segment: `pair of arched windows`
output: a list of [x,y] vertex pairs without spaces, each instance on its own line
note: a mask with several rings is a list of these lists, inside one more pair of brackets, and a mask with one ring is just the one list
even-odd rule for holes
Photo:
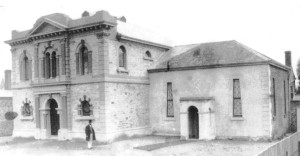
[[89,51],[89,50],[85,44],[85,41],[83,40],[82,39],[80,44],[81,44],[77,53],[76,54],[76,73],[82,75],[84,75],[92,73],[92,51]]
[[31,59],[29,59],[27,55],[25,50],[24,49],[23,54],[20,61],[20,80],[22,81],[26,81],[30,79],[31,79]]
[[54,50],[52,53],[48,52],[46,52],[45,57],[44,70],[45,68],[45,78],[49,79],[50,78],[55,78],[57,75],[57,62],[56,53]]

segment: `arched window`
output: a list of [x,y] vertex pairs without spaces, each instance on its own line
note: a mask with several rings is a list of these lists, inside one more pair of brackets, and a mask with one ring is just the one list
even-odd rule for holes
[[91,73],[92,73],[92,51],[89,51],[89,50],[85,44],[85,41],[83,40],[81,40],[79,51],[76,54],[76,68],[77,74],[85,75]]
[[20,62],[20,80],[22,81],[26,81],[30,79],[31,77],[31,59],[30,61],[26,54],[26,51],[24,51],[23,54],[23,56]]
[[54,50],[52,53],[48,52],[46,52],[44,59],[44,69],[45,73],[44,74],[46,75],[44,75],[46,79],[53,78],[55,78],[57,75],[57,67],[58,69],[57,64],[58,66],[57,62],[56,53]]
[[50,78],[51,77],[50,62],[50,54],[48,51],[45,56],[45,78]]
[[25,56],[24,59],[24,72],[25,76],[24,74],[25,78],[24,76],[25,80],[29,80],[29,73],[30,75],[29,70],[29,61],[27,56]]
[[149,51],[145,51],[147,52],[145,53],[147,58],[152,58],[151,53]]
[[52,63],[51,61],[52,65],[52,69],[51,74],[52,72],[52,77],[55,78],[56,76],[57,69],[56,68],[56,52],[52,52],[52,57],[51,55],[52,59],[51,57],[52,61],[51,59]]
[[127,63],[126,56],[126,50],[124,46],[120,46],[119,51],[119,67],[127,68],[126,67]]

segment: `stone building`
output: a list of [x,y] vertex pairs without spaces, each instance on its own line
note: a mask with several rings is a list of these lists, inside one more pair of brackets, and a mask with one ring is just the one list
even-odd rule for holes
[[12,120],[8,120],[5,118],[5,114],[8,112],[12,112],[13,111],[12,96],[12,91],[10,90],[11,86],[10,87],[11,74],[11,70],[5,70],[5,75],[4,88],[2,89],[0,89],[0,137],[3,136],[11,136],[13,132],[13,122]]
[[84,128],[88,120],[93,120],[97,137],[99,141],[111,140],[120,135],[138,135],[153,134],[176,135],[186,138],[212,139],[218,137],[222,138],[232,137],[271,138],[282,136],[288,129],[288,121],[290,94],[290,87],[293,83],[290,67],[283,65],[235,41],[230,41],[180,46],[173,46],[170,41],[153,33],[131,24],[127,23],[125,17],[117,18],[104,11],[99,11],[92,15],[85,11],[80,19],[72,19],[66,15],[58,13],[44,16],[38,19],[32,29],[24,31],[13,31],[11,40],[5,42],[11,45],[12,61],[12,82],[14,110],[22,114],[14,122],[14,136],[33,136],[38,139],[56,138],[61,140],[85,137]]

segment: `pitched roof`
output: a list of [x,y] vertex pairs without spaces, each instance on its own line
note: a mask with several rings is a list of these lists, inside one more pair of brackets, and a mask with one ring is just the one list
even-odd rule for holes
[[149,30],[145,29],[133,24],[122,22],[124,21],[117,21],[117,31],[122,35],[146,41],[159,44],[168,46],[172,46],[173,45],[172,41],[153,32]]
[[166,69],[169,63],[169,68],[199,67],[204,67],[216,65],[222,65],[243,64],[268,62],[286,69],[288,69],[288,67],[279,63],[276,61],[248,47],[234,40],[231,41],[227,41],[207,43],[198,44],[190,45],[178,46],[174,47],[169,53],[171,54],[166,54],[154,68],[149,70],[149,71],[157,69]]

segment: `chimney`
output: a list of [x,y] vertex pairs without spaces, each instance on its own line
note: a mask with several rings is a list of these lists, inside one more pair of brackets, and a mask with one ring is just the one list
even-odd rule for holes
[[11,90],[11,70],[5,70],[5,82],[4,89],[7,90]]
[[291,51],[285,51],[285,65],[291,67],[292,67],[292,63],[291,60],[292,62],[291,57]]
[[89,16],[89,12],[85,11],[82,13],[82,17],[86,17]]

